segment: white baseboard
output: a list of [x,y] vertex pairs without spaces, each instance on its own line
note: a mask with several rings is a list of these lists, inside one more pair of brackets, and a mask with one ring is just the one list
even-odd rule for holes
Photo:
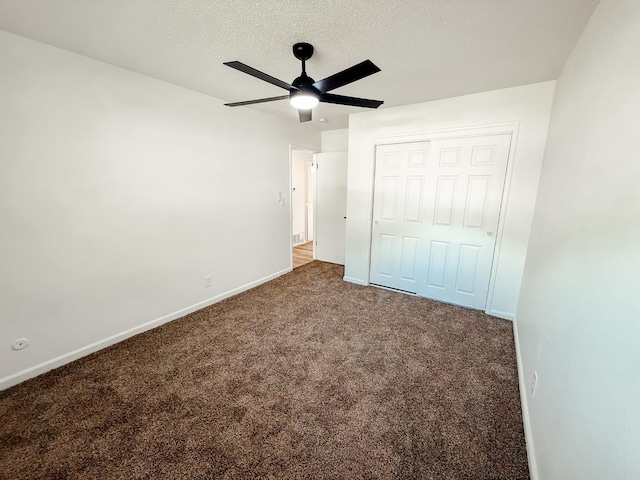
[[485,312],[489,315],[493,316],[507,320],[514,321],[514,314],[491,309]]
[[364,286],[368,285],[367,284],[365,281],[351,277],[344,276],[343,279],[343,280],[347,282],[356,284]]
[[138,334],[157,327],[161,325],[184,316],[260,285],[292,271],[291,267],[228,291],[161,317],[155,319],[119,333],[46,361],[34,366],[0,379],[0,391],[12,386],[83,357],[124,340]]
[[514,318],[513,323],[513,329],[515,345],[521,403],[526,446],[531,480],[539,480],[532,435],[530,421],[526,392],[526,382],[524,377],[518,332],[517,326],[517,322]]

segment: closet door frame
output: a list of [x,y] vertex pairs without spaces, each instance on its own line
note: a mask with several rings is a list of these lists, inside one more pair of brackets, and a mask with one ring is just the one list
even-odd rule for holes
[[[496,274],[501,252],[506,212],[508,208],[508,200],[511,187],[515,154],[518,142],[519,122],[515,121],[505,123],[480,125],[458,126],[437,130],[418,132],[408,132],[404,134],[383,135],[377,136],[373,139],[373,150],[374,158],[377,145],[382,145],[431,141],[436,140],[499,134],[511,134],[511,142],[509,150],[504,187],[502,194],[494,252],[492,262],[486,306],[484,312],[488,314],[492,311]],[[373,231],[373,209],[375,189],[375,158],[371,167],[371,176],[372,182],[368,202],[370,219],[368,236],[371,247]],[[367,285],[370,284],[371,256],[371,248],[369,248],[368,257],[368,264]]]

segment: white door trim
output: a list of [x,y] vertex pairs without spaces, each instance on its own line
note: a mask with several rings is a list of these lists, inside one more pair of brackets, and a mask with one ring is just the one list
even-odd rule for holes
[[369,219],[368,228],[369,247],[367,254],[368,271],[366,285],[370,285],[371,253],[371,247],[373,228],[373,214],[375,182],[375,152],[378,145],[418,142],[449,138],[471,137],[496,134],[511,134],[511,142],[508,156],[504,188],[502,195],[496,238],[490,276],[485,313],[503,318],[512,319],[510,315],[494,310],[493,305],[496,272],[499,262],[502,245],[506,212],[508,208],[508,200],[511,187],[520,123],[519,121],[492,124],[470,125],[427,131],[409,132],[401,134],[381,135],[372,138],[372,153],[374,157],[371,163],[371,186],[368,201],[368,215]]
[[[309,147],[295,144],[289,144],[289,172],[288,191],[288,195],[283,197],[287,199],[289,206],[289,233],[288,235],[290,247],[290,263],[289,268],[293,270],[293,206],[292,204],[293,196],[292,187],[293,189],[292,176],[293,160],[292,156],[294,150],[301,151],[311,154],[313,159],[318,151]],[[314,200],[314,210],[315,208],[315,190],[313,194]],[[315,229],[315,218],[314,219],[314,231]],[[315,247],[314,249],[314,259],[315,257]],[[315,217],[315,211],[313,216]]]

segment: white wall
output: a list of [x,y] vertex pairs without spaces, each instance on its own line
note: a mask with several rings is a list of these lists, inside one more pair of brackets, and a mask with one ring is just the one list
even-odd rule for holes
[[540,375],[535,396],[525,389],[539,479],[549,480],[624,480],[640,478],[640,156],[638,146],[640,127],[640,3],[636,0],[602,0],[559,77],[516,322],[525,385],[530,385],[534,369]]
[[[319,149],[319,135],[305,128],[243,108],[224,108],[223,101],[0,31],[0,342],[0,387],[4,387],[163,320],[173,318],[193,306],[206,304],[238,289],[290,269],[290,209],[275,200],[278,192],[288,199],[290,143]],[[26,336],[32,343],[25,351],[10,350],[12,340]],[[213,275],[213,287],[204,288],[204,276]]]
[[333,130],[323,131],[321,134],[321,147],[323,153],[342,152],[346,152],[348,148],[348,141],[349,129],[340,129],[338,130]]
[[507,173],[510,188],[507,203],[502,206],[505,211],[505,219],[498,232],[497,270],[493,280],[495,284],[494,293],[487,307],[491,314],[511,319],[515,313],[542,160],[546,138],[555,82],[545,82],[537,84],[494,91],[414,105],[385,109],[351,115],[349,127],[347,233],[345,279],[353,282],[367,284],[369,279],[369,266],[375,144],[376,140],[401,136],[411,138],[430,132],[492,124],[513,123],[519,124],[513,159]]

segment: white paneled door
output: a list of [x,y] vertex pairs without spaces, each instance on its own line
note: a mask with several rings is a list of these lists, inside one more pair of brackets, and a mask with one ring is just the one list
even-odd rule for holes
[[379,146],[376,153],[376,184],[374,204],[371,274],[371,282],[416,293],[421,296],[478,309],[485,309],[510,144],[511,134],[448,139],[422,143]]
[[375,284],[410,292],[417,293],[418,249],[425,230],[423,226],[425,190],[427,182],[427,165],[429,154],[429,142],[378,146],[376,152],[376,171],[374,191],[374,203],[370,281]]
[[346,219],[347,177],[347,152],[337,152],[335,153],[321,153],[316,155],[316,210],[315,239],[315,259],[323,261],[344,265],[345,261]]

